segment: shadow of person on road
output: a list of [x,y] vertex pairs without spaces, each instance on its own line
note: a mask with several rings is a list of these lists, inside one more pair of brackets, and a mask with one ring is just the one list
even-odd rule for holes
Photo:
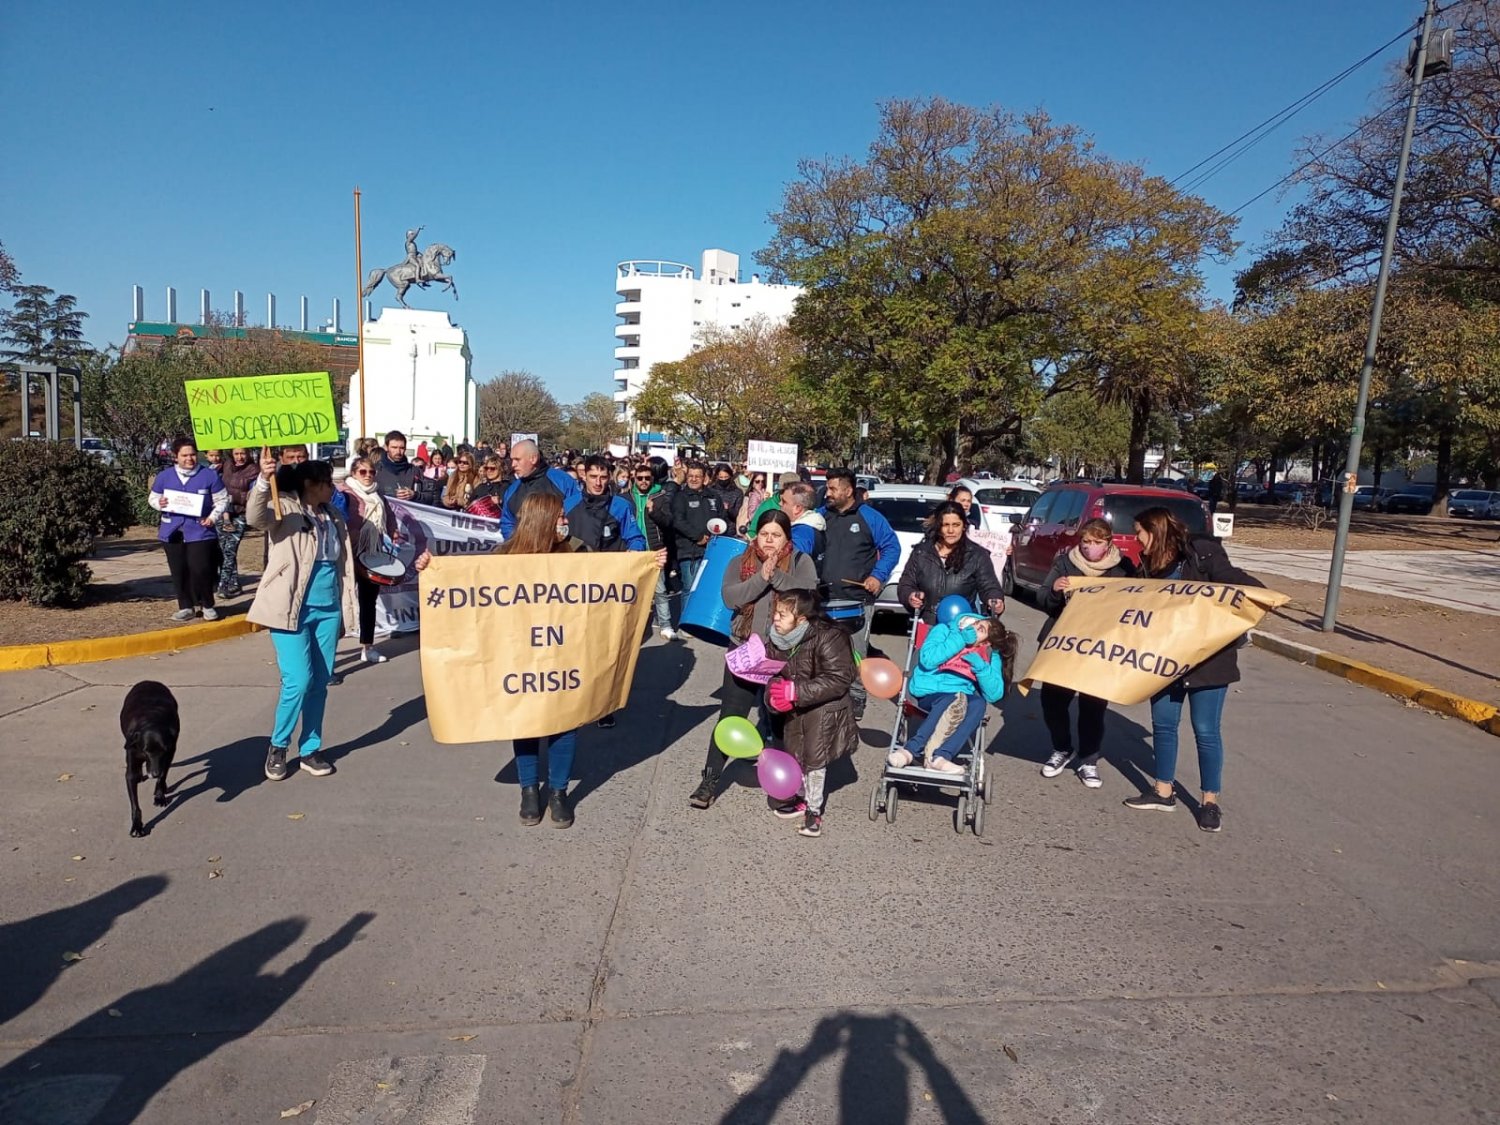
[[[172,802],[156,814],[146,827],[151,828],[171,814],[182,804],[208,789],[219,789],[216,803],[229,803],[264,780],[264,756],[269,743],[268,734],[241,739],[231,744],[213,749],[174,765],[174,770],[196,765],[200,768],[177,778],[168,790]],[[183,790],[183,785],[198,778],[193,787]]]
[[0,925],[0,1027],[18,1017],[40,999],[69,966],[63,959],[63,952],[82,952],[109,932],[115,921],[164,891],[170,881],[164,874],[134,878],[110,890],[73,905]]
[[[216,952],[169,981],[136,990],[118,998],[0,1068],[0,1119],[6,1122],[77,1121],[135,1122],[151,1100],[180,1074],[228,1044],[255,1031],[300,990],[324,963],[345,949],[375,916],[360,912],[279,975],[263,968],[293,946],[308,928],[306,919],[295,917],[274,922]],[[85,1117],[81,1100],[89,1098],[96,1109]],[[87,1079],[73,1089],[76,1077]]]
[[814,1067],[842,1054],[837,1121],[842,1125],[899,1125],[911,1119],[911,1065],[915,1064],[923,1084],[932,1094],[944,1125],[983,1125],[983,1117],[948,1068],[937,1057],[930,1042],[912,1022],[896,1011],[879,1017],[843,1012],[819,1021],[807,1043],[797,1051],[782,1049],[763,1079],[722,1116],[719,1125],[768,1125]]
[[322,755],[331,762],[337,762],[346,756],[360,749],[399,738],[404,733],[427,718],[425,694],[398,703],[380,725],[357,736],[353,739],[324,750]]

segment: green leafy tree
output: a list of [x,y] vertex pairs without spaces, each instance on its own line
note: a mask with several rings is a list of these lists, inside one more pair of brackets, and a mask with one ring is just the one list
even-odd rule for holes
[[618,416],[618,410],[612,396],[599,392],[588,394],[579,404],[568,407],[564,435],[565,444],[569,447],[587,452],[604,452],[610,444],[620,442],[625,426]]
[[57,294],[46,286],[28,284],[14,286],[15,297],[11,309],[0,314],[0,355],[13,362],[32,363],[71,363],[92,350],[84,339],[83,321],[88,315],[78,309],[76,298],[68,294]]
[[1103,369],[1101,345],[1148,285],[1190,294],[1197,264],[1205,254],[1229,252],[1233,222],[1214,209],[1131,166],[1105,159],[1078,128],[1054,123],[1046,114],[975,109],[935,99],[883,104],[880,129],[865,160],[804,161],[772,219],[777,231],[759,260],[805,288],[791,324],[807,348],[802,372],[819,393],[858,400],[877,418],[900,419],[908,434],[928,441],[932,476],[1000,439],[1015,438],[1046,397],[1095,382]]
[[478,410],[479,434],[492,441],[507,441],[512,433],[536,433],[544,445],[555,445],[561,438],[564,425],[562,408],[539,376],[527,371],[504,371],[495,378],[478,387]]

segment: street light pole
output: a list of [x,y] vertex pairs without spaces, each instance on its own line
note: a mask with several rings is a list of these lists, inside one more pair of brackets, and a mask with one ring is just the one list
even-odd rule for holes
[[[1431,27],[1434,16],[1435,0],[1427,0],[1412,76],[1412,86],[1376,284],[1365,350],[1361,366],[1355,413],[1343,481],[1356,480],[1360,464],[1366,413],[1396,235],[1422,85],[1424,80]],[[1339,515],[1321,625],[1322,632],[1331,632],[1335,629],[1347,543],[1353,507],[1354,492],[1346,486],[1339,489]]]

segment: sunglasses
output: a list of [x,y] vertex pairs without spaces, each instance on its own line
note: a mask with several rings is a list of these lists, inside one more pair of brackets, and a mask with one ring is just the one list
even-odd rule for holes
[[472,462],[467,460],[459,460],[454,463],[460,467],[472,467]]
[[360,470],[356,470],[354,474],[355,476],[366,477],[374,475],[370,469],[362,469]]
[[500,466],[492,465],[485,465],[482,470],[488,473],[498,473],[501,471]]

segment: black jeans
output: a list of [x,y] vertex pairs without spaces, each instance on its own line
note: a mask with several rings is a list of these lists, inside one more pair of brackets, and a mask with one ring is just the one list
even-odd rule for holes
[[363,646],[369,646],[374,643],[376,610],[381,587],[356,570],[356,586],[358,614],[359,643]]
[[214,591],[217,578],[216,555],[218,544],[216,539],[188,542],[164,542],[164,548],[174,591],[179,609],[210,608],[214,607]]
[[1070,706],[1075,696],[1078,701],[1078,746],[1080,757],[1074,765],[1097,764],[1102,746],[1104,727],[1104,717],[1108,707],[1108,701],[1071,689],[1044,683],[1041,690],[1042,710],[1054,751],[1070,752],[1073,746],[1070,716]]
[[[762,690],[760,685],[740,679],[732,674],[726,666],[724,671],[721,697],[720,720],[731,716],[748,717],[750,710],[758,704]],[[709,743],[704,769],[710,776],[718,777],[730,759],[719,750],[710,734]]]

